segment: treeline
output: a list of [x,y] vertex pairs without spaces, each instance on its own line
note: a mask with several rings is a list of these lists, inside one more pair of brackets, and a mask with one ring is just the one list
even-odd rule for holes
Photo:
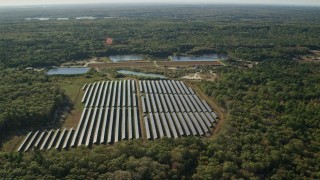
[[[205,7],[197,6],[174,6],[166,7],[140,7],[124,8],[118,8],[108,11],[100,7],[92,10],[91,15],[96,15],[101,19],[89,20],[80,20],[72,19],[64,21],[53,19],[47,21],[31,20],[23,20],[27,17],[37,17],[41,16],[52,17],[57,13],[56,17],[71,17],[73,11],[80,16],[77,8],[49,9],[43,12],[24,10],[10,12],[6,11],[0,12],[1,17],[0,34],[0,66],[11,67],[18,67],[58,65],[64,62],[83,59],[95,56],[99,57],[120,54],[143,54],[160,58],[166,58],[174,53],[181,54],[222,53],[241,59],[259,61],[277,59],[288,59],[309,53],[309,49],[320,49],[320,25],[314,22],[319,22],[320,12],[318,8],[296,7],[272,7],[250,6],[209,6]],[[105,40],[108,36],[114,39],[112,46],[105,46]],[[88,11],[83,6],[83,16],[88,15]],[[104,16],[115,16],[115,18],[103,19]]]
[[205,147],[200,138],[182,138],[175,140],[167,139],[152,141],[135,140],[117,143],[112,146],[100,145],[91,150],[85,147],[74,149],[67,151],[60,151],[52,150],[45,152],[34,151],[30,153],[11,153],[13,154],[4,153],[0,154],[0,177],[6,179],[97,179],[183,179],[187,177],[191,177],[194,172],[197,165],[197,158]]
[[8,69],[0,71],[0,120],[0,127],[1,135],[3,135],[9,130],[20,130],[24,128],[37,127],[52,122],[57,114],[56,113],[58,108],[61,108],[64,101],[64,97],[62,91],[51,82],[50,78],[41,72],[35,72],[31,70],[10,70]]
[[221,79],[215,83],[207,82],[202,82],[201,87],[207,94],[215,98],[218,103],[227,110],[228,114],[227,122],[222,131],[215,139],[210,141],[205,152],[201,156],[195,177],[209,177],[219,179],[247,179],[251,178],[268,179],[300,179],[320,179],[319,169],[320,155],[319,141],[320,133],[320,87],[318,82],[320,82],[320,64],[306,64],[290,61],[285,61],[280,60],[264,62],[249,70],[239,70],[235,68],[228,68],[223,70]]

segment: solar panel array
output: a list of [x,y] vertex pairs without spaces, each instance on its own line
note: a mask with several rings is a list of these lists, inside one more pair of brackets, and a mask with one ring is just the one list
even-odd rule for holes
[[39,131],[33,132],[29,132],[25,139],[24,140],[19,147],[17,151],[24,151],[24,152],[29,150],[35,148],[42,150],[54,148],[57,149],[67,149],[70,145],[70,139],[73,133],[73,129],[68,129],[66,128],[62,130],[59,129],[55,130],[46,130],[41,132]]
[[169,138],[177,138],[180,136],[188,136],[190,135],[203,136],[210,134],[210,130],[213,126],[217,117],[206,101],[200,99],[191,88],[186,86],[182,81],[167,80],[153,81],[145,80],[143,81],[139,81],[142,109],[144,116],[144,123],[146,130],[147,139],[154,139],[161,138],[165,136]]
[[138,107],[136,89],[136,84],[134,80],[126,80],[122,81],[117,81],[97,82],[84,87],[85,92],[81,102],[85,105],[80,121],[71,142],[71,146],[77,146],[84,145],[88,146],[94,143],[98,144],[107,143],[112,143],[127,139],[139,138],[141,137],[140,128]]
[[[165,80],[155,81],[139,81],[139,85],[137,88],[135,80],[124,80],[122,81],[107,81],[97,82],[90,84],[85,84],[82,89],[84,93],[82,100],[84,107],[79,123],[75,129],[52,130],[38,131],[29,133],[19,147],[17,151],[27,151],[34,148],[42,149],[66,149],[83,145],[88,146],[95,144],[101,144],[114,143],[123,140],[142,138],[139,109],[139,103],[144,116],[141,121],[144,125],[147,139],[155,139],[164,137],[175,138],[192,135],[199,136],[204,136],[209,135],[212,127],[218,117],[212,110],[206,101],[200,99],[191,88],[186,86],[182,81]],[[138,100],[138,92],[141,95]]]
[[21,144],[17,151],[27,151],[34,148],[43,149],[48,149],[52,148],[61,149],[67,149],[71,147],[76,147],[81,145],[90,146],[93,144],[101,144],[112,143],[127,139],[136,139],[141,138],[138,104],[136,90],[136,84],[134,80],[126,80],[122,81],[108,81],[98,82],[91,84],[87,84],[83,86],[84,94],[82,101],[84,105],[84,109],[77,127],[75,130],[71,129],[57,130],[30,132]]

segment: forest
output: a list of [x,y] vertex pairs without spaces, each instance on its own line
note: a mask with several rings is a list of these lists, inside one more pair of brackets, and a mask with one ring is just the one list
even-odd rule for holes
[[[62,7],[56,6],[44,8],[23,8],[18,10],[0,9],[0,55],[1,59],[0,66],[7,67],[33,67],[56,66],[64,62],[81,60],[91,57],[101,57],[120,54],[142,54],[157,58],[167,59],[170,54],[199,54],[216,52],[226,54],[234,58],[253,61],[259,61],[277,59],[289,59],[310,53],[310,50],[319,49],[319,40],[320,29],[319,25],[320,15],[318,8],[308,7],[241,6],[225,6],[221,5],[197,6],[186,5],[182,6],[173,5],[156,7],[152,6],[114,7],[103,6],[99,7]],[[108,36],[114,39],[113,44],[109,46],[105,45],[105,40]],[[80,16],[89,16],[97,19],[75,19]],[[27,18],[52,18],[47,20],[36,20]],[[57,20],[57,18],[70,18],[67,20]]]
[[[170,77],[178,78],[188,72],[195,72],[200,69],[217,73],[215,81],[191,81],[193,85],[198,87],[221,108],[226,117],[215,134],[208,138],[196,137],[182,137],[174,140],[166,138],[150,141],[144,139],[120,142],[112,145],[102,145],[89,148],[83,147],[60,151],[54,150],[42,151],[36,150],[25,153],[0,151],[0,177],[6,179],[205,179],[320,179],[320,64],[316,62],[306,62],[295,60],[301,56],[320,49],[320,12],[318,7],[295,7],[275,6],[177,5],[156,7],[147,5],[126,7],[113,5],[112,7],[100,6],[33,7],[16,10],[0,8],[0,148],[8,134],[26,132],[33,129],[40,129],[52,125],[60,126],[56,121],[62,108],[69,105],[68,96],[75,86],[72,82],[120,78],[114,69],[98,72],[92,69],[89,74],[76,76],[49,76],[44,73],[26,69],[26,67],[41,67],[58,66],[65,62],[82,60],[93,57],[103,57],[115,54],[143,54],[158,60],[173,54],[198,54],[216,52],[229,55],[229,59],[225,61],[226,66],[216,67],[199,67],[187,70],[170,71]],[[239,66],[243,61],[238,60],[254,61],[252,69]],[[105,37],[111,37],[114,41],[111,46],[105,45]],[[84,16],[98,17],[95,19],[75,19]],[[25,18],[51,18],[47,20],[24,19]],[[70,91],[64,91],[60,86],[67,85]],[[57,20],[57,18],[70,18],[67,20]]]
[[228,114],[227,122],[221,133],[209,143],[200,160],[196,175],[202,177],[216,177],[228,179],[233,178],[245,178],[253,177],[279,179],[285,177],[289,179],[305,178],[318,179],[320,175],[319,172],[319,163],[320,111],[320,83],[320,64],[302,63],[280,60],[275,60],[262,63],[252,69],[246,71],[229,68],[222,71],[223,76],[221,80],[215,83],[203,82],[201,84],[202,89],[209,95],[216,99],[219,104],[227,110]]
[[227,119],[221,132],[206,141],[200,138],[180,138],[176,140],[166,139],[151,141],[136,140],[119,143],[112,146],[99,146],[92,149],[84,148],[71,149],[67,151],[60,151],[52,150],[45,152],[35,150],[29,153],[11,153],[3,152],[0,156],[0,176],[7,178],[22,178],[31,179],[43,177],[52,179],[61,178],[87,178],[159,179],[179,179],[184,178],[207,179],[247,179],[252,178],[256,179],[307,178],[320,179],[319,169],[320,105],[319,101],[320,93],[319,83],[320,79],[320,65],[316,63],[302,63],[291,61],[276,60],[262,62],[254,68],[245,70],[232,67],[221,68],[221,78],[215,82],[209,82],[205,81],[199,82],[203,91],[217,101],[227,112]]
[[41,72],[33,72],[33,70],[22,70],[18,71],[9,69],[5,70],[0,70],[0,78],[1,76],[0,86],[0,134],[2,138],[9,131],[16,131],[29,128],[38,128],[44,125],[51,123],[58,118],[57,115],[57,111],[62,108],[65,102],[65,98],[60,88],[54,85],[49,77]]

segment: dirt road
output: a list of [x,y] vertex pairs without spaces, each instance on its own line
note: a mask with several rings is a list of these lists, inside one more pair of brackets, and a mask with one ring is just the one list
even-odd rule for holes
[[219,62],[217,61],[184,61],[180,62],[174,61],[157,61],[157,63],[151,62],[144,62],[138,61],[140,62],[131,61],[130,62],[126,62],[108,63],[92,63],[88,64],[88,67],[94,67],[92,68],[101,67],[149,67],[154,66],[171,67],[188,66],[207,65],[219,66],[223,65]]

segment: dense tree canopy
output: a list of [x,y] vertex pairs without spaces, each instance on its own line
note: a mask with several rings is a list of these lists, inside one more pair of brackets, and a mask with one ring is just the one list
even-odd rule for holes
[[245,178],[254,177],[278,179],[284,177],[289,179],[304,178],[309,178],[318,179],[320,176],[319,172],[320,114],[320,64],[305,64],[296,62],[284,61],[279,60],[277,61],[265,62],[251,69],[246,71],[234,69],[229,69],[223,72],[222,79],[215,83],[203,82],[201,86],[206,93],[214,97],[220,105],[226,108],[228,112],[228,117],[227,122],[223,130],[217,137],[208,144],[205,156],[200,159],[200,164],[197,169],[197,176],[203,177],[236,178]]
[[58,108],[62,106],[63,101],[63,95],[59,88],[53,85],[49,77],[41,72],[35,72],[32,70],[26,70],[22,71],[16,70],[0,70],[0,77],[1,78],[0,85],[0,128],[1,134],[6,132],[8,130],[17,130],[23,128],[42,125],[53,121]]
[[74,179],[105,179],[109,178],[116,179],[180,179],[184,177],[189,177],[194,173],[197,162],[197,158],[205,146],[199,138],[182,138],[177,140],[173,140],[167,139],[145,142],[141,140],[137,140],[118,143],[113,146],[100,146],[96,147],[92,150],[87,148],[80,148],[59,152],[54,150],[47,152],[42,152],[36,151],[26,154],[0,154],[0,177],[9,179],[16,178],[38,179],[46,178],[55,179],[59,178]]
[[[13,9],[0,11],[0,65],[9,67],[27,66],[36,66],[58,65],[64,62],[77,60],[95,56],[107,56],[115,54],[130,54],[135,53],[164,58],[175,53],[183,53],[198,54],[212,52],[226,53],[231,56],[246,60],[260,61],[270,59],[291,59],[295,56],[309,53],[309,49],[320,49],[320,27],[319,23],[320,12],[318,8],[304,7],[277,7],[245,6],[224,6],[210,5],[205,7],[200,6],[128,7],[94,7],[90,8],[78,7],[70,7],[66,9],[61,7],[54,7],[43,9]],[[79,16],[93,16],[99,18],[91,20],[80,20],[75,18]],[[108,36],[114,39],[113,44],[109,46],[105,45],[105,40]],[[43,18],[50,17],[48,21],[30,20],[24,18]],[[68,20],[56,20],[60,17],[71,18]]]

